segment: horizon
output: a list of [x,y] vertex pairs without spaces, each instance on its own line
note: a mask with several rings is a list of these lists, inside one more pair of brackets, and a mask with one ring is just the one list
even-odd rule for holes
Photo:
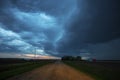
[[85,0],[59,0],[61,1],[55,0],[35,0],[37,1],[29,0],[1,0],[0,5],[0,58],[3,57],[9,58],[12,57],[21,58],[19,57],[33,58],[36,54],[40,59],[44,58],[48,59],[55,58],[60,58],[64,56],[64,55],[73,56],[79,56],[87,58],[94,58],[98,60],[120,60],[120,26],[119,21],[120,15],[119,8],[120,10],[119,1],[117,0],[103,0],[105,1],[97,0],[98,1],[90,0],[91,1]]

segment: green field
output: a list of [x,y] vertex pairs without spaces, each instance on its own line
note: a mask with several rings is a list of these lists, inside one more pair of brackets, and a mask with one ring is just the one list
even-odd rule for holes
[[26,62],[22,63],[10,64],[0,65],[0,80],[4,80],[10,77],[23,73],[31,70],[44,65],[51,63],[51,61],[41,61],[39,62]]
[[90,62],[84,62],[80,61],[82,62],[78,61],[64,61],[65,64],[66,62],[66,64],[71,66],[80,71],[92,77],[96,80],[120,80],[120,67],[119,69],[120,65],[119,63],[111,63],[97,62],[94,63]]

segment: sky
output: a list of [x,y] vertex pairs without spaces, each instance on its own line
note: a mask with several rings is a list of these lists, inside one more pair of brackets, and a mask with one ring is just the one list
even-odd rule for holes
[[26,58],[33,58],[35,53],[37,53],[38,58],[59,58],[63,56],[69,55],[74,56],[78,56],[94,58],[104,60],[102,59],[115,60],[119,60],[120,58],[120,25],[119,21],[120,17],[120,11],[119,0],[0,0],[0,57],[3,58],[7,57],[8,58],[14,57],[19,58],[23,57]]

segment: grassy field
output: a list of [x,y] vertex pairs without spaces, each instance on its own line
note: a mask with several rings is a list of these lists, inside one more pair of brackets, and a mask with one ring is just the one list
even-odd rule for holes
[[91,62],[77,61],[65,61],[63,62],[69,65],[82,72],[86,73],[86,74],[91,76],[92,77],[96,79],[94,80],[120,80],[120,63],[119,65],[120,62]]
[[54,62],[51,60],[40,60],[42,61],[38,60],[40,61],[26,61],[25,63],[25,61],[21,63],[22,62],[18,63],[13,63],[13,61],[9,61],[9,63],[5,64],[0,64],[0,80],[4,80],[10,77],[23,73],[31,70],[44,65]]

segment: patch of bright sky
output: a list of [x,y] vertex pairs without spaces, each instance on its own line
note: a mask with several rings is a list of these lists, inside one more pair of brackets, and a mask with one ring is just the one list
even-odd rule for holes
[[[54,43],[56,44],[64,35],[64,29],[61,28],[65,26],[66,25],[64,25],[66,21],[67,23],[68,19],[70,19],[73,14],[76,10],[77,9],[76,6],[74,6],[70,12],[70,13],[67,14],[67,17],[66,15],[62,17],[65,19],[63,19],[63,23],[59,25],[58,23],[60,22],[58,21],[57,17],[52,16],[47,14],[44,12],[36,12],[38,13],[26,12],[20,11],[20,10],[16,8],[12,9],[11,10],[10,8],[11,12],[16,19],[19,20],[25,24],[27,24],[26,28],[27,27],[31,28],[44,29],[49,29],[47,30],[51,29],[56,32],[57,36],[53,36],[55,37]],[[10,42],[9,43],[8,41],[9,45],[14,46],[20,46],[19,49],[23,49],[24,51],[23,47],[27,47],[24,49],[28,49],[28,48],[30,49],[31,47],[35,47],[30,44],[22,40],[21,37],[19,37],[21,38],[16,40],[16,38]],[[12,34],[10,35],[15,35],[19,36],[17,33],[11,31],[7,31],[6,34],[9,33],[11,33],[8,35]],[[37,51],[43,54],[45,54],[44,51],[45,50],[40,49]],[[44,41],[45,40],[44,37],[43,37],[41,41]],[[33,40],[35,41],[39,40],[37,39],[37,38]],[[77,4],[73,4],[75,5]]]
[[19,58],[32,59],[59,59],[61,58],[57,57],[47,55],[43,55],[37,54],[36,58],[35,55],[36,54],[28,54],[14,53],[0,53],[0,57],[3,58],[9,58],[7,57],[12,58]]
[[0,23],[0,33],[1,35],[0,36],[8,38],[9,37],[14,37],[18,39],[20,39],[20,36],[9,30],[6,30],[1,27],[5,26]]
[[[29,12],[23,12],[17,9],[11,9],[15,17],[19,20],[25,24],[29,25],[25,27],[34,28],[34,29],[37,28],[35,29],[45,30],[43,29],[55,32],[55,33],[59,35],[55,36],[56,37],[54,41],[58,41],[56,40],[60,39],[60,37],[62,33],[61,31],[63,30],[62,27],[62,25],[58,24],[59,22],[57,18],[53,16],[49,15],[44,12],[31,13]],[[42,41],[46,41],[44,40],[46,39],[42,38],[41,37]]]
[[[6,45],[13,46],[14,46],[19,50],[23,52],[28,52],[31,50],[29,49],[34,49],[35,46],[33,46],[30,44],[24,41],[21,37],[21,36],[14,32],[9,30],[3,29],[1,26],[5,26],[1,24],[0,26],[0,36],[2,40],[1,39],[2,42],[1,43]],[[46,54],[43,49],[39,48],[37,49],[37,53],[44,54]],[[9,38],[8,37],[12,39],[8,41],[9,40],[5,38]],[[12,38],[13,37],[15,38]]]
[[30,27],[31,25],[35,27],[39,27],[47,29],[51,28],[56,26],[57,24],[55,17],[49,15],[43,12],[38,12],[40,13],[36,12],[38,13],[24,12],[23,12],[17,9],[11,9],[16,18],[25,23],[26,25],[27,23]]

